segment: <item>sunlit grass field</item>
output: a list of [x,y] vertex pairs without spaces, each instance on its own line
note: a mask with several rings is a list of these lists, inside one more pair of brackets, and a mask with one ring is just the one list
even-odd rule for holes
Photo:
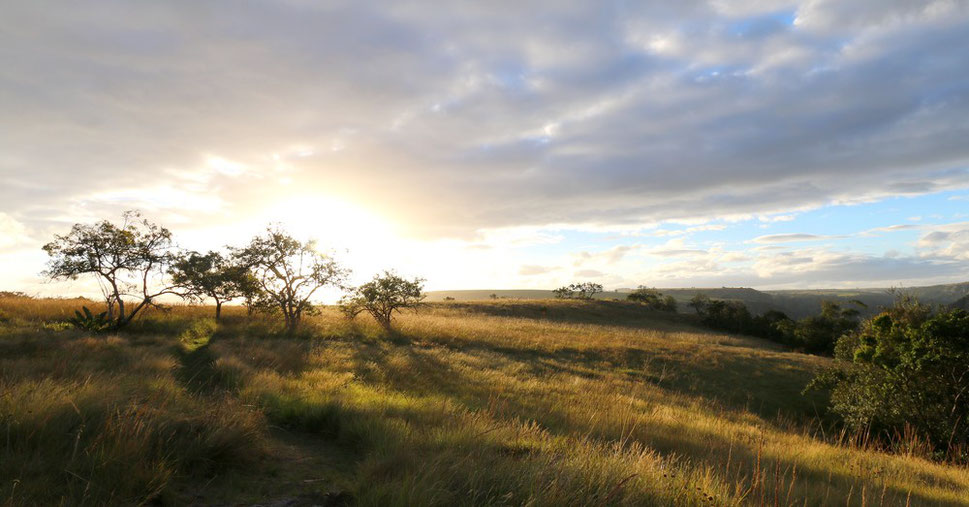
[[366,317],[350,323],[331,307],[308,319],[297,336],[284,338],[273,321],[231,307],[217,326],[208,307],[176,307],[168,312],[153,311],[120,335],[89,336],[62,323],[82,301],[0,298],[0,505],[192,504],[405,505],[969,505],[969,470],[908,455],[884,453],[858,445],[835,431],[825,415],[825,394],[800,392],[827,359],[787,351],[769,342],[698,329],[687,316],[663,315],[621,302],[517,301],[435,303],[399,317],[397,334],[388,335]]

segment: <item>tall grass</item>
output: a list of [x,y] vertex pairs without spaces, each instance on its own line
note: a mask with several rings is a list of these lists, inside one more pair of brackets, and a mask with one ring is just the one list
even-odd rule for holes
[[273,324],[230,308],[224,322],[216,327],[207,308],[181,307],[148,315],[136,330],[119,336],[93,337],[35,326],[58,319],[57,303],[19,315],[17,305],[0,299],[0,311],[13,316],[0,333],[0,438],[4,439],[0,464],[0,501],[11,505],[47,503],[255,503],[311,494],[317,503],[350,499],[362,505],[956,505],[969,499],[969,470],[921,459],[914,444],[909,454],[887,454],[833,429],[824,419],[824,394],[803,397],[799,392],[827,359],[789,352],[765,341],[693,329],[688,319],[650,314],[621,304],[560,302],[434,304],[400,318],[393,336],[365,318],[349,323],[331,308],[308,320],[298,338],[279,336]]

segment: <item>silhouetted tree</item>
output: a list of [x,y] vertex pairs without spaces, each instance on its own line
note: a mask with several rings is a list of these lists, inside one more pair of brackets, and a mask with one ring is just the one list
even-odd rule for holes
[[709,296],[703,293],[697,293],[691,299],[688,306],[692,307],[699,316],[704,316],[709,305],[710,304],[710,300]]
[[220,320],[223,303],[242,297],[255,285],[253,276],[245,266],[233,263],[219,252],[210,251],[205,254],[190,252],[179,256],[172,264],[171,271],[173,282],[182,288],[181,294],[186,297],[198,299],[211,298],[215,303],[215,318]]
[[155,299],[166,294],[176,294],[176,287],[166,278],[167,270],[174,257],[174,247],[170,231],[145,219],[136,211],[128,211],[123,214],[122,224],[117,225],[105,220],[92,225],[75,224],[67,235],[59,236],[42,248],[50,257],[45,275],[52,279],[75,279],[84,275],[90,275],[97,279],[104,294],[108,308],[107,315],[113,322],[113,328],[120,328],[131,322],[144,308],[156,304]]
[[279,228],[270,227],[263,235],[254,237],[247,247],[233,249],[233,257],[238,264],[246,267],[251,273],[260,290],[255,303],[268,308],[276,308],[282,313],[288,333],[295,331],[304,313],[313,308],[311,298],[324,286],[342,287],[349,271],[339,265],[331,256],[318,251],[314,241],[301,242]]
[[603,285],[591,282],[586,282],[582,283],[575,283],[552,290],[557,298],[568,299],[592,299],[597,294],[603,292]]

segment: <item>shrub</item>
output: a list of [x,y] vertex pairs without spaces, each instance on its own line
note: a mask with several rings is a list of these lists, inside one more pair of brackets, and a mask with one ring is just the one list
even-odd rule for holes
[[83,313],[75,309],[75,316],[68,319],[68,323],[77,329],[96,333],[108,330],[113,327],[113,322],[108,316],[108,311],[95,314],[86,306],[82,307]]
[[808,387],[827,387],[832,389],[832,408],[854,429],[871,428],[892,440],[912,427],[938,451],[951,451],[969,442],[969,398],[965,397],[969,389],[969,313],[963,310],[948,310],[932,315],[925,306],[908,300],[866,321],[859,332],[847,335],[840,339],[836,348],[837,365],[821,374]]

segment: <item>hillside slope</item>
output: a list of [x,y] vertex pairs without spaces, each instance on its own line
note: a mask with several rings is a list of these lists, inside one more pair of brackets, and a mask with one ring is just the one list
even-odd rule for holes
[[9,317],[0,327],[0,407],[7,442],[0,458],[0,499],[11,505],[103,503],[338,505],[633,505],[844,504],[915,505],[960,505],[969,497],[969,471],[910,457],[889,455],[826,441],[815,417],[825,407],[823,394],[801,395],[802,388],[828,359],[789,352],[765,341],[704,331],[690,326],[690,317],[649,313],[636,306],[605,301],[509,301],[434,304],[400,319],[398,334],[387,335],[366,318],[349,323],[333,308],[311,319],[298,337],[280,337],[263,318],[248,320],[236,307],[217,328],[207,320],[211,307],[178,307],[169,313],[152,313],[123,336],[91,337],[56,324],[70,302],[0,302],[0,312]]

